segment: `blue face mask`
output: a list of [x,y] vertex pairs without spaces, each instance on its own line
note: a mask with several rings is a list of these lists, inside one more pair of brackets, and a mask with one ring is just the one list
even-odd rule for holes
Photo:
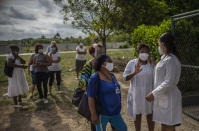
[[50,48],[50,51],[55,51],[57,49],[53,48]]

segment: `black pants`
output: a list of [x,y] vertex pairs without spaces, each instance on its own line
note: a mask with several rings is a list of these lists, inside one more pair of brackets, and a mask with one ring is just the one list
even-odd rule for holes
[[49,86],[52,86],[54,81],[54,74],[56,74],[57,85],[60,86],[61,80],[61,71],[50,71],[49,74],[50,78],[49,82]]
[[[48,73],[44,72],[38,72],[36,73],[37,79],[37,88],[39,93],[40,99],[45,98],[47,98],[48,88],[47,89],[48,77]],[[44,93],[42,90],[42,85],[43,83],[43,87]]]

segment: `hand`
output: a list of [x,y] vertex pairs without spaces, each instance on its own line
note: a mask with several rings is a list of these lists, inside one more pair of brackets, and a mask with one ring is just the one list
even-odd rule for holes
[[93,114],[92,116],[91,114],[91,122],[95,125],[99,124],[98,123],[99,118],[98,118],[97,114]]
[[140,64],[136,64],[135,66],[135,70],[134,73],[137,74],[143,70],[139,67],[142,66]]
[[86,91],[87,87],[85,86],[84,85],[83,90]]
[[37,66],[41,66],[43,64],[41,62],[37,62],[36,65]]
[[153,96],[152,92],[150,93],[146,96],[146,100],[150,102],[154,100],[154,96]]

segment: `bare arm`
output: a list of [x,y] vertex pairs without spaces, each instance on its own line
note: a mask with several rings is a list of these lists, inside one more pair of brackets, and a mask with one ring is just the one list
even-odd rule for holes
[[19,58],[21,63],[24,64],[27,62],[19,56],[17,57]]
[[22,65],[18,65],[13,62],[13,59],[8,59],[8,66],[13,67],[13,68],[16,67],[25,69],[27,66]]
[[28,63],[28,72],[30,75],[30,65],[34,64],[33,63],[33,56],[31,56]]
[[131,65],[127,65],[126,69],[125,70],[124,74],[126,74],[125,77],[126,82],[127,81],[131,79],[137,74],[143,70],[139,67],[142,66],[140,64],[136,64],[135,67],[135,71],[134,72],[130,72],[130,69],[127,68],[130,68]]
[[89,110],[90,108],[91,115],[91,119],[93,124],[97,125],[98,123],[98,117],[96,112],[95,103],[95,99],[91,97],[89,99],[88,97]]
[[87,53],[83,52],[77,51],[78,54],[85,54]]
[[41,66],[50,66],[51,62],[50,57],[47,55],[45,55],[47,62],[45,63],[41,63]]
[[126,81],[128,81],[133,78],[136,74],[135,72],[131,73],[126,76]]

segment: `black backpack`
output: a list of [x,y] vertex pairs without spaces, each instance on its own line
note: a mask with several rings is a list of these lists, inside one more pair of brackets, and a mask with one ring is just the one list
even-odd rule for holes
[[77,107],[78,107],[84,93],[84,90],[82,88],[78,87],[79,88],[75,88],[72,98],[72,103]]
[[[8,62],[6,60],[5,62],[4,71],[5,75],[9,76],[7,77],[12,77],[14,68],[10,66],[8,66]],[[12,61],[15,62],[15,59]]]

